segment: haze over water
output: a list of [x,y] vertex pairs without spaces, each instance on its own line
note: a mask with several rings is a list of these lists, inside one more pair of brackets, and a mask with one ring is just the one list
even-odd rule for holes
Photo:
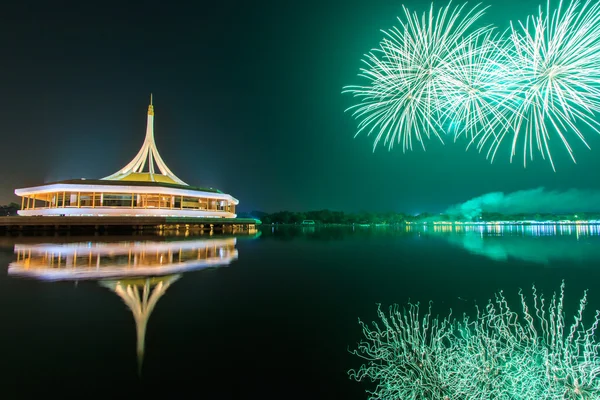
[[1,237],[0,242],[0,377],[2,398],[31,398],[37,395],[71,397],[158,396],[233,399],[331,398],[366,399],[365,389],[373,386],[348,380],[347,369],[358,367],[362,361],[348,352],[362,337],[357,320],[374,321],[378,304],[433,303],[433,313],[472,314],[500,289],[516,310],[519,287],[528,296],[532,283],[549,298],[565,279],[567,320],[575,310],[584,289],[589,289],[588,320],[600,306],[600,231],[597,226],[473,228],[459,230],[436,227],[360,228],[301,228],[265,226],[257,234],[241,236],[195,235],[175,237],[127,236]]

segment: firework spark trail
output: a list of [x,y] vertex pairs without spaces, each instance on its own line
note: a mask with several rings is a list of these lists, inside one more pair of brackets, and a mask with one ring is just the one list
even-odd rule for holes
[[423,139],[433,135],[442,140],[442,134],[453,134],[456,139],[463,136],[480,151],[487,149],[487,156],[492,162],[505,141],[511,142],[511,162],[522,145],[524,166],[528,158],[533,159],[535,150],[554,167],[550,144],[551,138],[557,138],[575,162],[570,140],[576,138],[587,144],[581,129],[584,125],[600,133],[600,123],[595,119],[600,111],[600,3],[593,0],[573,1],[565,7],[562,0],[554,8],[548,0],[545,11],[540,7],[538,14],[516,24],[511,23],[510,28],[505,34],[497,34],[492,26],[476,28],[475,24],[486,10],[477,6],[468,10],[465,5],[452,8],[450,4],[436,11],[433,6],[421,16],[404,8],[404,17],[399,19],[399,26],[387,31],[379,47],[365,56],[365,65],[360,75],[369,81],[365,86],[347,86],[343,92],[352,94],[360,101],[348,109],[359,122],[357,133],[377,134],[373,146],[374,151],[381,139],[390,150],[396,142],[405,150],[412,149],[414,139],[425,147]]
[[468,36],[457,50],[460,54],[454,57],[447,63],[444,90],[440,99],[440,106],[443,113],[442,126],[455,125],[460,125],[455,134],[455,140],[463,134],[470,140],[467,147],[478,141],[477,147],[480,151],[488,140],[497,138],[496,131],[504,129],[508,126],[507,112],[513,111],[510,103],[505,100],[510,94],[510,87],[509,82],[510,70],[506,60],[506,51],[501,36],[490,30],[486,32],[478,32]]
[[[464,4],[453,8],[449,5],[436,11],[432,5],[428,12],[421,15],[411,12],[404,6],[404,18],[399,18],[400,26],[387,31],[380,47],[365,56],[366,67],[361,70],[361,76],[371,81],[365,86],[347,86],[343,92],[351,93],[362,101],[349,109],[360,122],[357,135],[362,132],[377,133],[374,143],[374,150],[383,137],[384,143],[391,149],[395,142],[402,144],[403,150],[412,149],[413,140],[419,141],[424,148],[423,137],[429,138],[432,134],[442,140],[440,133],[444,131],[439,121],[443,112],[441,104],[447,91],[448,75],[459,57],[469,57],[465,53],[469,48],[464,45],[463,36],[483,14],[484,10],[477,7],[468,10]],[[482,34],[491,28],[479,28],[472,35]]]
[[600,111],[600,75],[598,66],[600,62],[600,3],[589,0],[582,4],[578,1],[572,2],[564,9],[562,0],[553,11],[548,0],[545,14],[540,6],[538,15],[529,17],[525,23],[511,24],[508,57],[509,69],[513,71],[511,83],[513,93],[510,98],[515,112],[503,113],[508,116],[508,128],[501,131],[498,138],[490,147],[493,160],[505,135],[512,135],[511,162],[521,141],[523,146],[523,160],[525,165],[528,157],[533,160],[534,147],[554,166],[549,142],[553,133],[560,139],[574,162],[575,160],[568,136],[573,134],[587,146],[584,136],[577,124],[582,123],[599,132],[600,125],[594,118]]

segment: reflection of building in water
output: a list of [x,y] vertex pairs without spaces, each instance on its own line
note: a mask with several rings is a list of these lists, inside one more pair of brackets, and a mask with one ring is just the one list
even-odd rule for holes
[[8,275],[28,276],[46,280],[100,279],[113,277],[162,275],[182,272],[218,265],[228,264],[237,258],[236,238],[161,242],[150,241],[142,242],[94,242],[62,244],[31,244],[27,245],[15,244],[14,248],[18,259],[9,265]]
[[9,265],[8,274],[12,276],[25,277],[53,281],[64,280],[68,281],[89,280],[99,280],[100,285],[109,289],[118,295],[132,312],[136,327],[138,368],[141,372],[145,346],[145,336],[148,320],[158,301],[170,286],[181,277],[183,272],[213,267],[225,266],[237,259],[236,238],[210,238],[212,239],[173,241],[145,241],[61,243],[55,244],[15,244],[14,250],[18,259]]
[[101,281],[100,284],[116,293],[124,302],[131,311],[135,320],[137,344],[138,370],[141,373],[145,348],[145,337],[148,320],[153,310],[161,296],[165,294],[170,285],[179,279],[182,275],[171,275],[159,277],[151,278],[116,280],[109,280]]

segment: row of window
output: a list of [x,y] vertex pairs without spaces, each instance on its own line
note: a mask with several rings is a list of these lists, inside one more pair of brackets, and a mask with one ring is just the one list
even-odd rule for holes
[[235,205],[224,200],[181,196],[150,194],[88,193],[66,192],[60,192],[37,195],[34,197],[23,197],[23,209],[75,207],[116,207],[139,208],[184,209],[190,209],[224,211],[234,212]]

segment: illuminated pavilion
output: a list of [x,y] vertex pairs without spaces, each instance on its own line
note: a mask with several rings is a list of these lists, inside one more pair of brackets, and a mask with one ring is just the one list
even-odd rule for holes
[[151,98],[148,110],[146,136],[140,150],[130,163],[115,173],[99,180],[78,179],[55,182],[28,188],[16,189],[14,193],[22,198],[22,206],[18,214],[24,216],[129,216],[192,217],[236,218],[235,208],[239,201],[233,197],[218,190],[194,187],[188,185],[174,174],[167,166],[158,152],[154,137],[154,110]]

